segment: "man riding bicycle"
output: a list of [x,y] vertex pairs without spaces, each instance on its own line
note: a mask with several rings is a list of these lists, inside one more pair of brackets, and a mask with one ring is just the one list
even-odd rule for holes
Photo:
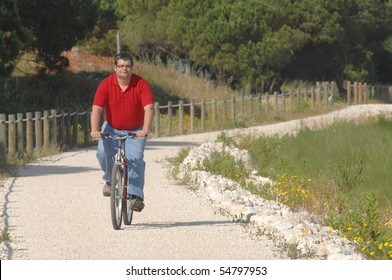
[[[133,58],[129,53],[125,52],[118,53],[114,60],[114,69],[115,73],[110,75],[101,82],[96,91],[93,103],[91,115],[91,132],[90,134],[92,138],[100,138],[102,134],[108,133],[114,136],[124,135],[130,132],[135,132],[137,138],[133,139],[127,139],[125,143],[126,147],[126,155],[128,167],[128,196],[132,199],[136,200],[135,205],[136,211],[141,211],[144,207],[144,183],[145,171],[144,152],[147,134],[150,129],[154,113],[154,100],[151,88],[148,82],[143,78],[133,73]],[[99,139],[97,151],[97,158],[104,173],[102,178],[105,182],[103,189],[103,196],[110,196],[111,181],[111,176],[113,165],[113,157],[117,150],[117,142],[111,139]],[[100,131],[99,128],[101,115],[105,111],[105,118]]]

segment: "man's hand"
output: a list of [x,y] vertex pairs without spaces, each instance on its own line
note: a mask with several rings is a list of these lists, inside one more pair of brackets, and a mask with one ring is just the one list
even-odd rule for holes
[[141,130],[136,132],[136,137],[142,137],[143,138],[147,136],[148,132],[148,131]]
[[93,138],[91,139],[96,139],[101,138],[101,133],[98,131],[91,131],[90,136]]

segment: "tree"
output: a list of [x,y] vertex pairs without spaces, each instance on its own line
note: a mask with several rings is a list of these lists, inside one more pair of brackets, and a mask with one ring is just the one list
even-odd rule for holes
[[0,73],[0,77],[9,76],[14,68],[14,64],[13,61],[18,57],[21,50],[29,41],[29,31],[22,25],[21,20],[17,12],[16,0],[3,0],[0,5]]
[[143,0],[135,0],[131,1],[125,0],[117,0],[117,14],[121,22],[122,38],[124,43],[129,47],[131,52],[138,55],[150,57],[153,55],[168,52],[165,48],[165,34],[159,31],[159,23],[157,20],[157,15],[161,10],[165,8],[169,0],[151,0],[147,1]]
[[344,92],[343,79],[347,78],[368,81],[384,80],[389,76],[379,70],[389,68],[385,61],[390,61],[390,52],[385,51],[385,40],[392,36],[392,5],[391,1],[373,0],[254,0],[243,1],[235,0],[205,1],[189,0],[185,1],[177,0],[157,1],[136,0],[130,1],[118,0],[119,8],[123,16],[122,29],[125,44],[129,44],[135,53],[157,54],[177,58],[185,57],[191,59],[193,63],[210,69],[219,82],[236,80],[257,90],[264,84],[264,90],[268,90],[276,81],[279,85],[283,79],[290,78],[311,80],[334,79],[338,82],[340,93]]
[[345,90],[343,86],[343,78],[355,80],[373,82],[377,81],[380,77],[377,70],[383,63],[381,57],[386,56],[384,44],[385,40],[392,35],[392,3],[383,1],[365,0],[351,0],[347,1],[337,0],[331,1],[320,1],[319,10],[330,19],[321,25],[330,37],[325,40],[323,36],[318,37],[322,40],[316,41],[311,41],[295,54],[295,58],[284,70],[282,74],[287,77],[292,78],[305,78],[310,80],[319,79],[336,79],[338,86],[341,97],[345,97]]
[[116,45],[116,35],[118,28],[118,18],[116,12],[116,0],[97,0],[99,7],[99,15],[95,26],[92,32],[88,33],[84,41],[78,42],[78,47],[81,47],[84,51],[93,53],[97,55],[106,56],[112,56],[117,52]]
[[42,0],[18,0],[17,5],[23,26],[29,29],[33,36],[32,43],[28,46],[26,50],[37,54],[37,59],[44,62],[47,69],[59,71],[67,67],[68,62],[65,58],[61,56],[61,52],[71,49],[76,43],[84,38],[86,34],[94,28],[98,15],[98,2],[91,0],[54,0],[50,1]]

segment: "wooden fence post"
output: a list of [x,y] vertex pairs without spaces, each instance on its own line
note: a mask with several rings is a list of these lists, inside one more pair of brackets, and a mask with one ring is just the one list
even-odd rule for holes
[[179,103],[179,134],[182,135],[184,131],[184,104],[183,100],[180,100]]
[[44,134],[43,143],[44,148],[49,148],[50,144],[50,126],[49,111],[45,110],[47,111],[44,111],[43,120],[43,124],[44,128],[43,130]]
[[275,99],[274,103],[275,101],[274,107],[275,107],[274,111],[276,117],[277,116],[279,112],[278,105],[278,95],[276,91],[274,93],[274,101]]
[[64,135],[65,125],[65,115],[64,110],[61,110],[60,114],[59,123],[59,146],[61,147],[65,145],[65,139]]
[[254,100],[252,95],[249,95],[249,110],[250,116],[253,116],[254,114]]
[[367,104],[368,100],[368,92],[367,83],[365,83],[362,85],[363,89],[362,88],[363,96],[363,103]]
[[257,109],[258,117],[260,117],[262,112],[262,95],[260,92],[257,97],[258,103],[257,101],[258,105],[257,103]]
[[160,121],[159,123],[160,117],[159,106],[159,102],[155,102],[154,105],[154,113],[155,125],[155,129],[154,134],[155,132],[156,137],[160,137]]
[[168,109],[167,126],[167,132],[169,136],[172,135],[172,124],[173,112],[172,101],[168,101]]
[[194,99],[192,98],[190,102],[190,132],[193,133],[194,133],[195,114],[195,110]]
[[311,89],[311,108],[314,109],[315,107],[315,88],[312,84]]
[[304,103],[307,104],[308,102],[308,93],[307,89],[308,89],[306,85],[305,84],[304,95]]
[[214,128],[216,124],[217,112],[217,98],[214,97],[212,100],[212,122]]
[[35,137],[36,139],[35,144],[36,142],[35,148],[38,150],[42,148],[42,142],[43,144],[42,135],[42,121],[41,116],[42,118],[42,113],[37,111],[34,116],[35,116]]
[[360,82],[356,82],[357,99],[356,105],[357,104],[361,104],[361,91],[362,83]]
[[351,82],[349,81],[348,80],[346,84],[347,92],[347,105],[350,106],[351,104]]
[[24,151],[24,136],[23,113],[17,113],[17,139],[18,143],[17,147],[18,153],[19,155],[23,155]]
[[316,82],[316,103],[317,109],[319,109],[321,104],[321,84],[320,82]]
[[227,106],[227,102],[225,97],[223,98],[223,102],[222,106],[223,104],[223,110],[222,108],[223,112],[223,120],[226,121]]
[[72,114],[74,115],[73,120],[72,129],[73,127],[72,138],[72,146],[75,147],[78,145],[78,130],[79,120],[79,116],[77,111],[76,111]]
[[240,114],[242,118],[244,115],[244,98],[245,98],[243,93],[241,93],[240,100]]
[[328,95],[329,91],[328,88],[329,86],[328,82],[324,82],[324,105],[326,112],[328,109]]
[[[332,98],[333,101],[335,99],[335,91],[334,82],[331,82],[330,87],[331,93],[330,91]],[[335,103],[332,102],[331,106],[332,105]]]
[[65,114],[65,143],[66,147],[70,147],[71,145],[71,115],[69,112]]
[[201,128],[202,132],[204,132],[206,127],[206,116],[205,103],[205,99],[203,98],[201,102]]
[[33,113],[31,112],[27,112],[26,115],[26,151],[27,155],[31,156],[33,153],[34,146],[33,129]]
[[50,117],[51,121],[50,122],[50,136],[51,134],[50,141],[51,145],[56,146],[57,146],[57,137],[58,133],[57,126],[57,119],[56,110],[51,110]]
[[267,117],[268,117],[269,111],[269,93],[267,90],[266,94],[266,98],[265,111]]
[[14,157],[16,153],[16,144],[17,146],[16,139],[16,133],[15,116],[14,114],[10,114],[9,116],[8,114],[8,157]]
[[356,105],[358,101],[358,84],[355,80],[354,84],[354,88],[353,92],[354,98],[354,105]]
[[[236,99],[234,95],[233,95],[232,100],[231,104],[232,102],[231,118],[234,123],[236,120]],[[242,108],[242,104],[241,102],[241,106]]]
[[5,161],[7,157],[7,143],[6,130],[7,132],[6,123],[6,115],[4,114],[0,114],[0,162],[3,161]]
[[90,112],[88,107],[85,112],[84,127],[83,133],[84,135],[84,145],[87,146],[89,142],[90,136],[89,130],[90,124]]

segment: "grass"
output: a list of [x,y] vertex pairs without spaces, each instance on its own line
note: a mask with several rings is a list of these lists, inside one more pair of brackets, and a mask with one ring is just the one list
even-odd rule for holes
[[[203,98],[216,98],[223,99],[224,97],[229,98],[236,92],[230,89],[225,85],[217,85],[212,81],[205,77],[198,75],[195,73],[184,73],[171,68],[172,67],[165,67],[159,63],[147,62],[135,62],[135,72],[143,76],[153,84],[158,85],[164,92],[164,93],[181,99],[188,100],[192,99],[199,100]],[[154,91],[155,96],[156,91]]]
[[[281,138],[267,137],[256,138],[249,136],[242,137],[236,144],[239,148],[249,150],[252,162],[252,168],[256,169],[260,175],[273,179],[274,183],[273,187],[268,189],[252,184],[246,184],[245,179],[249,176],[249,172],[242,163],[235,162],[234,158],[225,152],[213,154],[201,164],[203,170],[232,179],[253,193],[268,199],[277,201],[287,205],[294,210],[304,210],[316,214],[325,225],[329,226],[331,230],[338,229],[342,236],[354,241],[359,251],[368,259],[392,259],[392,190],[390,186],[392,181],[391,164],[392,152],[389,141],[392,137],[392,121],[379,116],[378,120],[368,120],[364,123],[358,124],[339,122],[328,128],[317,131],[301,130],[296,137],[290,136],[285,136]],[[226,144],[231,144],[235,143],[233,139],[223,134],[217,139]],[[172,164],[179,163],[184,159],[187,151],[183,150],[176,160],[172,160]]]
[[359,124],[339,122],[329,128],[317,131],[303,130],[295,137],[286,136],[280,139],[272,138],[254,139],[250,145],[248,141],[242,142],[249,150],[253,163],[258,170],[259,174],[266,174],[275,181],[273,192],[275,198],[295,209],[304,208],[323,217],[325,224],[339,230],[343,236],[356,241],[360,250],[367,258],[384,259],[392,259],[392,214],[391,210],[392,194],[391,184],[392,179],[390,159],[392,155],[389,142],[392,136],[391,121],[381,117],[374,121],[369,121]]

